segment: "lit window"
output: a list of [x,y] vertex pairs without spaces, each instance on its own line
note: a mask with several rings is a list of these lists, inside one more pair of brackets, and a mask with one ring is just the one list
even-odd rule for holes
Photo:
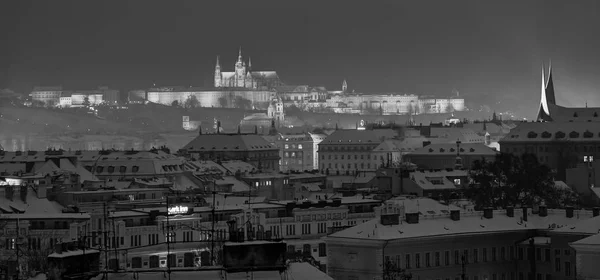
[[303,149],[302,144],[298,144],[298,149]]
[[[287,144],[285,144],[285,149],[289,149],[289,145]],[[286,140],[287,142],[287,139]]]
[[461,179],[454,179],[454,184],[456,185],[460,185],[461,183]]
[[255,182],[255,186],[258,187],[259,186],[259,182]]
[[584,162],[588,162],[588,156],[584,156]]

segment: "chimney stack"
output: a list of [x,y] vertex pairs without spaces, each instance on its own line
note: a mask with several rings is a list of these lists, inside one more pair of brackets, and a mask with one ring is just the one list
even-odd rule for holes
[[512,206],[507,206],[506,209],[506,215],[509,217],[514,217],[514,207]]
[[566,209],[566,217],[569,218],[573,218],[574,214],[574,210],[573,206],[567,206]]
[[419,222],[419,213],[417,212],[415,213],[406,213],[406,222],[409,224],[418,224]]
[[542,217],[546,217],[548,214],[547,206],[543,205],[539,206],[539,216]]
[[484,209],[484,213],[483,211],[484,217],[484,218],[488,219],[492,219],[493,217],[493,208],[489,207],[485,208]]
[[450,212],[450,216],[451,220],[455,221],[459,221],[460,219],[460,210],[451,210]]
[[593,217],[595,217],[600,216],[600,207],[595,207],[592,209]]
[[46,186],[40,185],[38,185],[37,188],[37,198],[39,199],[43,199],[47,198],[47,190]]
[[25,203],[27,203],[27,195],[28,189],[27,185],[21,185],[20,188],[20,196],[21,200]]
[[14,186],[10,185],[6,185],[5,188],[5,198],[10,201],[13,201],[14,190]]
[[528,208],[526,207],[522,207],[523,213],[523,221],[527,221],[528,219]]

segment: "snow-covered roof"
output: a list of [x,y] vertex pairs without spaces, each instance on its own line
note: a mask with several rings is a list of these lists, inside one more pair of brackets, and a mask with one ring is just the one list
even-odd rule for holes
[[53,253],[48,256],[48,257],[53,258],[61,258],[74,256],[78,256],[86,254],[90,254],[99,253],[99,251],[97,250],[90,249],[86,250],[77,250],[67,251],[60,253]]
[[538,215],[528,214],[528,221],[522,221],[522,209],[514,209],[514,217],[510,217],[506,215],[505,211],[494,211],[493,218],[489,219],[483,217],[482,211],[475,211],[468,213],[462,212],[460,220],[456,221],[450,219],[450,214],[438,214],[428,215],[424,213],[420,215],[418,223],[410,224],[404,221],[399,225],[383,226],[377,218],[364,223],[335,233],[326,238],[333,240],[350,238],[355,239],[384,240],[392,240],[450,235],[471,234],[538,229],[546,229],[550,230],[551,226],[560,227],[566,227],[581,220],[590,218],[592,214],[586,212],[584,216],[576,216],[572,218],[567,218],[564,210],[548,210],[548,216],[542,217]]

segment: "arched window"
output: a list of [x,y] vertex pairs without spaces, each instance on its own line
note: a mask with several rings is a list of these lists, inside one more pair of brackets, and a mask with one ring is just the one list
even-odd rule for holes
[[303,149],[302,144],[298,144],[298,149]]

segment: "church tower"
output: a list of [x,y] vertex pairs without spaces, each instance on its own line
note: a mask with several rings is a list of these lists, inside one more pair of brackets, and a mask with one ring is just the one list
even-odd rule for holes
[[235,86],[238,87],[244,87],[246,75],[246,70],[245,63],[242,58],[242,51],[240,46],[238,57],[238,59],[235,65]]
[[342,85],[342,92],[345,92],[343,93],[347,92],[347,82],[344,78]]
[[219,60],[219,56],[217,56],[216,64],[215,69],[214,83],[214,87],[222,87],[222,77],[220,64]]

